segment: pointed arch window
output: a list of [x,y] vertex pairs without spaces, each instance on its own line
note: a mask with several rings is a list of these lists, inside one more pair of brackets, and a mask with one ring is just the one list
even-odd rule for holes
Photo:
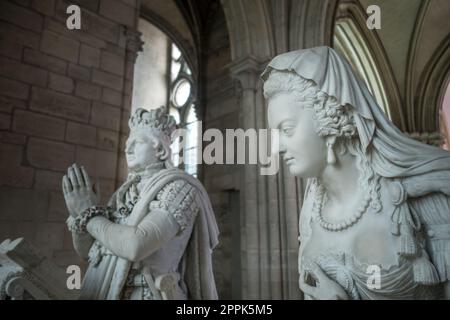
[[[196,112],[195,97],[195,88],[191,70],[176,44],[172,43],[171,48],[170,85],[170,90],[169,113],[173,115],[180,127],[186,129],[187,133],[186,137],[179,137],[172,146],[173,159],[174,165],[183,167],[185,171],[194,176],[197,176],[198,151],[199,153],[198,141],[200,125]],[[180,160],[183,156],[183,161]]]
[[370,49],[361,32],[355,22],[349,17],[338,18],[335,25],[335,30],[333,39],[334,43],[334,48],[347,59],[354,70],[366,84],[369,90],[388,117],[391,118],[388,100],[385,89],[383,85],[382,78]]
[[[196,87],[192,70],[180,49],[169,36],[146,19],[140,17],[138,27],[142,35],[143,51],[139,52],[134,69],[132,105],[132,110],[139,108],[153,109],[164,105],[168,113],[174,117],[179,127],[186,129],[187,133],[184,138],[180,138],[172,144],[172,153],[174,165],[179,167],[192,175],[197,176],[197,168],[199,148],[197,140],[201,127],[196,112]],[[182,156],[184,161],[179,161]]]

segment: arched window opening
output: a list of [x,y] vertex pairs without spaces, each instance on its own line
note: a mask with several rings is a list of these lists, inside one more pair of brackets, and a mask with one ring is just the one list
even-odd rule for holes
[[139,18],[138,30],[142,33],[141,39],[144,43],[143,50],[138,54],[134,70],[132,105],[132,111],[138,108],[152,109],[164,106],[169,114],[173,116],[177,123],[179,128],[186,129],[185,139],[179,138],[172,144],[172,158],[174,165],[183,169],[191,175],[197,176],[198,150],[198,137],[201,127],[195,111],[196,105],[196,85],[193,78],[192,71],[180,49],[169,36],[145,19]]
[[168,68],[167,63],[168,59],[170,39],[165,33],[146,20],[141,18],[138,23],[138,30],[142,33],[141,38],[143,42],[143,50],[138,53],[134,69],[133,89],[132,98],[132,112],[138,108],[153,109],[167,104],[168,87],[167,84],[167,72]]
[[[169,110],[170,114],[173,115],[180,127],[186,129],[187,133],[184,140],[181,136],[176,140],[172,146],[173,159],[175,166],[182,166],[186,172],[197,177],[198,150],[198,144],[199,130],[201,130],[195,110],[195,100],[194,83],[191,70],[178,47],[173,43],[171,47],[171,74]],[[180,160],[183,156],[183,161]]]
[[333,38],[334,44],[334,48],[347,59],[354,70],[366,84],[369,90],[388,117],[391,118],[389,104],[380,73],[376,65],[375,60],[368,45],[358,27],[352,19],[348,17],[337,19]]

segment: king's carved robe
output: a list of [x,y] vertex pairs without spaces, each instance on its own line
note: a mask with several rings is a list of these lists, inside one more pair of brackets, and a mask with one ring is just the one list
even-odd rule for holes
[[178,169],[154,169],[150,168],[141,172],[130,174],[127,180],[111,198],[108,209],[113,216],[109,220],[103,217],[96,217],[89,221],[87,229],[89,234],[74,234],[74,245],[78,252],[89,260],[89,266],[83,281],[80,299],[163,299],[162,293],[156,289],[155,280],[159,275],[174,274],[177,280],[174,296],[180,299],[218,299],[212,270],[211,253],[217,242],[218,230],[209,199],[206,192],[198,180]]

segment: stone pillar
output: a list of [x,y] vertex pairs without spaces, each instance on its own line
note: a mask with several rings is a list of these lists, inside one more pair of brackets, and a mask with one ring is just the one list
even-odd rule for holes
[[[237,81],[241,91],[239,102],[242,128],[267,128],[266,108],[262,91],[262,83],[259,76],[266,64],[276,55],[286,51],[322,45],[329,45],[331,40],[333,19],[337,0],[285,0],[275,1],[253,0],[221,0],[228,26],[233,61],[230,67],[231,74]],[[253,165],[244,165],[241,184],[241,198],[242,274],[243,288],[242,297],[246,299],[299,299],[301,295],[298,285],[298,229],[299,211],[302,204],[303,185],[301,181],[292,177],[282,163],[278,176],[260,176],[258,167]]]
[[[277,175],[267,176],[260,175],[260,166],[247,164],[243,166],[241,186],[241,214],[242,296],[245,299],[295,299],[301,296],[298,287],[297,257],[298,245],[298,219],[299,205],[298,201],[301,191],[295,178],[285,175],[283,165]],[[262,70],[266,63],[261,63],[249,57],[231,65],[232,76],[236,79],[239,90],[240,126],[245,130],[253,128],[258,129],[267,128],[267,114],[260,77]]]
[[132,105],[133,82],[134,76],[134,67],[139,52],[143,50],[143,42],[141,39],[142,33],[133,28],[125,27],[122,34],[122,40],[126,49],[125,56],[124,88],[123,91],[123,102],[121,110],[121,121],[119,134],[120,136],[120,142],[118,150],[118,163],[116,177],[116,187],[119,187],[122,182],[126,180],[128,171],[124,152],[126,140],[129,133],[128,120],[130,116]]

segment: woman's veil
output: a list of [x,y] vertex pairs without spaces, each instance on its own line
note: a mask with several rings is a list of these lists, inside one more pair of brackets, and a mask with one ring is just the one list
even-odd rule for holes
[[450,152],[413,140],[400,131],[385,115],[365,85],[355,74],[347,61],[331,48],[323,46],[314,48],[289,52],[275,57],[268,65],[262,75],[263,80],[267,80],[272,70],[285,71],[291,71],[304,78],[313,81],[323,93],[334,97],[343,105],[349,105],[355,109],[355,120],[361,145],[376,173],[383,177],[390,178],[407,178],[433,173],[433,176],[439,177],[435,183],[428,184],[426,190],[422,190],[423,194],[438,191],[450,194]]
[[[274,58],[268,65],[262,75],[263,81],[267,80],[272,70],[292,72],[315,83],[321,91],[335,98],[343,105],[350,105],[355,111],[354,117],[361,146],[374,170],[379,176],[392,179],[390,194],[395,207],[391,217],[393,234],[400,237],[398,252],[399,255],[412,261],[415,282],[421,284],[434,284],[447,281],[450,277],[448,266],[450,262],[450,240],[445,237],[440,241],[431,241],[428,249],[434,265],[430,263],[424,248],[417,245],[414,234],[421,228],[417,211],[428,228],[437,228],[442,234],[450,232],[450,152],[413,140],[399,130],[385,115],[365,85],[354,73],[347,61],[330,48],[325,46],[285,53]],[[409,205],[407,198],[419,199],[418,203]],[[432,197],[424,197],[432,193]]]

